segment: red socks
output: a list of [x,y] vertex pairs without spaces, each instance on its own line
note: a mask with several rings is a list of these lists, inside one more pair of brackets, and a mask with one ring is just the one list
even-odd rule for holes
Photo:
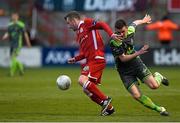
[[83,88],[86,89],[94,95],[92,96],[99,98],[100,100],[104,100],[107,99],[107,95],[106,97],[97,87],[96,84],[95,84],[92,82],[88,81],[84,84]]

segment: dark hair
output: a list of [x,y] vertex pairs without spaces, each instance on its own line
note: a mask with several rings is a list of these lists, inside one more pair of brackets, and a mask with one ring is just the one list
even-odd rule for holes
[[115,28],[120,29],[121,29],[125,26],[127,26],[126,22],[124,20],[120,19],[118,19],[115,23]]
[[81,17],[81,15],[76,11],[72,11],[68,13],[64,18],[66,20],[68,19],[66,18],[73,19],[75,18],[80,19]]

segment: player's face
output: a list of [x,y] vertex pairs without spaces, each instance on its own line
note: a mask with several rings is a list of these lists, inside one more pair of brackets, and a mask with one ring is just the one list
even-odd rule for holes
[[11,17],[13,21],[17,21],[19,18],[18,14],[14,13],[14,15],[13,13]]
[[125,38],[128,30],[127,26],[123,26],[123,28],[119,29],[116,28],[115,30],[116,34],[120,35],[122,38]]
[[76,31],[78,30],[78,26],[75,19],[71,19],[67,18],[66,21],[67,24],[69,29],[73,29],[71,30]]

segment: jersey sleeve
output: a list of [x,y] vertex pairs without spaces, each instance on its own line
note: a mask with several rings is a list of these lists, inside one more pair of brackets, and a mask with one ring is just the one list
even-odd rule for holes
[[112,29],[109,27],[109,25],[102,21],[100,21],[92,19],[87,19],[86,21],[90,26],[90,28],[91,30],[96,29],[101,29],[105,31],[110,37],[113,33]]
[[24,22],[20,21],[18,21],[18,25],[20,26],[22,32],[26,32],[26,28]]
[[85,58],[83,54],[78,54],[80,55],[75,56],[75,61],[79,61]]
[[128,27],[128,35],[135,33],[136,27],[137,25],[135,23],[131,23]]
[[124,50],[122,46],[122,43],[118,43],[114,40],[111,40],[110,43],[110,47],[113,55],[116,56],[122,55],[125,51]]
[[173,21],[169,21],[168,25],[170,29],[175,30],[179,29],[178,28],[178,25],[177,24],[172,22]]
[[146,28],[148,30],[157,30],[161,27],[162,23],[159,21],[157,22],[155,22],[147,25]]

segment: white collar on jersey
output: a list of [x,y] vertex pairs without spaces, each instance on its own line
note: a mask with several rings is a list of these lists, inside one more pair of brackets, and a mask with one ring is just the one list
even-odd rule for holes
[[80,26],[80,25],[84,23],[85,22],[81,20],[78,25],[78,30]]

